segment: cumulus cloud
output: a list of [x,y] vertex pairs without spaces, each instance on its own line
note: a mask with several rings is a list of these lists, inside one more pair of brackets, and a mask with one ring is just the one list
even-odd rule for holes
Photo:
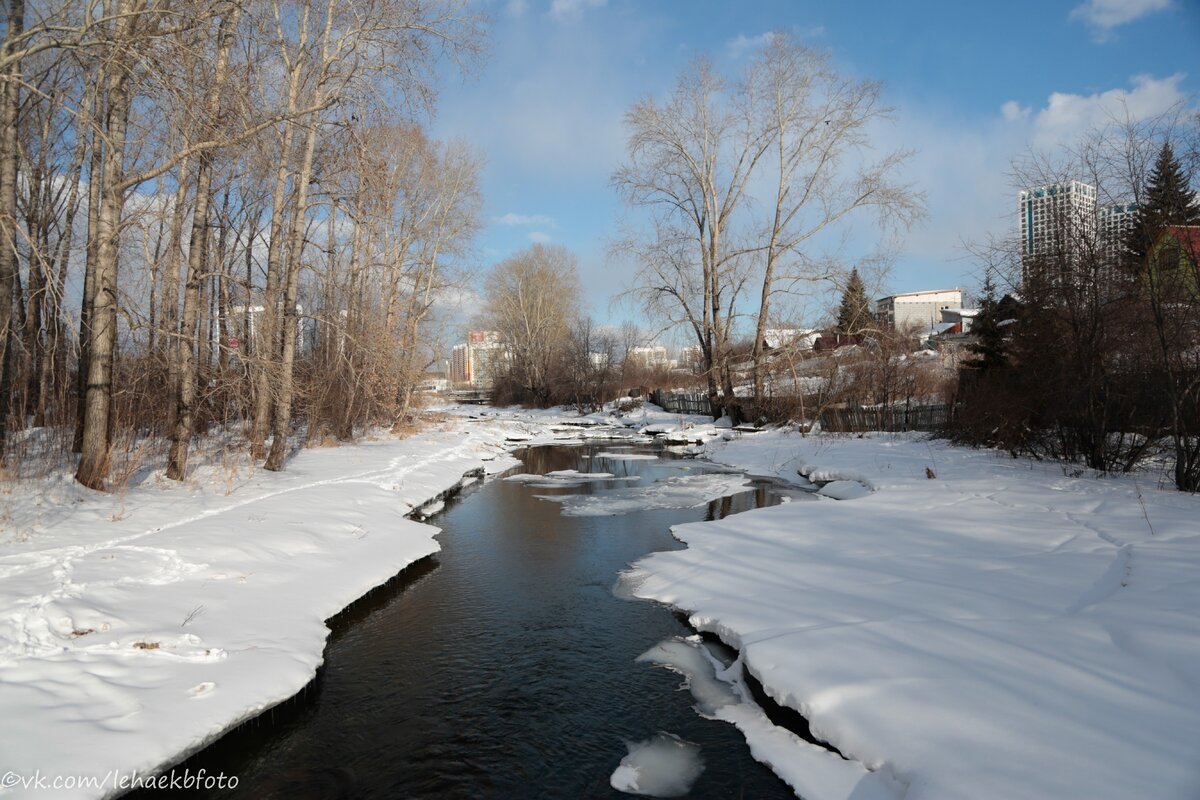
[[529,233],[528,237],[533,243],[544,244],[551,242],[551,236],[545,232],[539,231],[533,231]]
[[1005,119],[1011,122],[1026,119],[1028,118],[1031,112],[1030,108],[1021,106],[1015,101],[1011,100],[1004,103],[1001,108],[1002,114]]
[[1171,0],[1088,0],[1071,10],[1070,20],[1081,20],[1090,27],[1098,40],[1103,41],[1109,38],[1113,29],[1152,13],[1164,10],[1171,5]]
[[608,0],[552,0],[549,15],[560,22],[569,22],[578,20],[586,9],[604,7]]
[[526,215],[510,212],[493,219],[494,223],[506,226],[526,226],[533,225],[544,226],[553,224],[553,219],[544,215]]
[[1086,95],[1058,92],[1051,94],[1045,108],[1039,110],[1033,117],[1032,141],[1036,147],[1051,147],[1074,141],[1090,130],[1104,126],[1115,120],[1141,121],[1166,112],[1186,99],[1178,84],[1186,77],[1181,73],[1160,79],[1147,75],[1134,76],[1131,80],[1132,89],[1116,88],[1103,92]]
[[740,34],[726,43],[726,50],[730,57],[736,59],[749,52],[755,52],[770,43],[776,34],[769,31],[755,36],[748,36]]

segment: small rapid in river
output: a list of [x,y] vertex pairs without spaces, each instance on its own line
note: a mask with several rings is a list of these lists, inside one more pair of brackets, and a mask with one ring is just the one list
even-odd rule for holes
[[[803,496],[695,461],[676,459],[645,447],[607,445],[533,447],[519,453],[524,472],[544,476],[477,483],[430,520],[441,529],[441,551],[333,618],[324,667],[306,692],[227,735],[181,766],[240,776],[239,789],[209,797],[301,798],[629,798],[609,784],[629,777],[639,758],[650,758],[644,776],[667,770],[666,796],[794,798],[789,787],[753,758],[735,727],[697,714],[694,694],[680,687],[680,675],[639,657],[666,640],[693,634],[679,615],[657,604],[620,599],[612,590],[622,569],[650,552],[682,547],[669,533],[671,525],[723,516]],[[686,783],[669,783],[685,770]]]

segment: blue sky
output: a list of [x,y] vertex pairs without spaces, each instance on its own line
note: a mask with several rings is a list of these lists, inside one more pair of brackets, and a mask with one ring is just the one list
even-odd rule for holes
[[[895,121],[879,134],[879,149],[916,149],[904,177],[927,194],[927,219],[907,235],[882,292],[979,285],[978,266],[967,258],[961,242],[1008,233],[1015,221],[1015,191],[1007,171],[1013,158],[1032,147],[1044,149],[1073,140],[1123,102],[1136,116],[1153,114],[1197,92],[1200,5],[1190,0],[1074,0],[1063,2],[811,2],[805,0],[735,3],[700,0],[484,0],[491,19],[490,54],[472,78],[444,80],[433,130],[439,138],[462,137],[484,151],[485,228],[477,246],[481,270],[534,241],[553,241],[570,247],[578,256],[590,312],[603,322],[637,318],[636,310],[609,302],[633,280],[634,267],[606,256],[623,211],[608,178],[624,156],[623,112],[638,98],[666,93],[691,58],[704,53],[732,75],[768,31],[784,30],[811,46],[827,49],[844,73],[885,82],[885,100],[896,109]],[[815,319],[821,302],[815,299],[801,312]],[[869,225],[848,235],[873,239]]]

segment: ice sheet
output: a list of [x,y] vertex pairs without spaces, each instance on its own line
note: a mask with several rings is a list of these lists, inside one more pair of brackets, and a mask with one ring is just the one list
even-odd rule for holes
[[562,503],[564,516],[602,516],[623,514],[649,510],[673,508],[691,508],[750,488],[751,482],[740,474],[718,473],[704,473],[695,475],[675,476],[658,481],[648,486],[618,490],[592,495],[539,496],[544,499]]
[[628,752],[610,778],[610,783],[613,788],[627,793],[651,797],[680,797],[686,795],[704,768],[699,746],[683,740],[671,733],[661,732],[647,741],[627,743]]

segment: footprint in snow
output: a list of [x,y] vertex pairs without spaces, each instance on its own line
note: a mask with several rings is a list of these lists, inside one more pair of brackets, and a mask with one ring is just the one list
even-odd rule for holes
[[216,688],[216,684],[213,682],[203,682],[189,689],[188,692],[193,698],[200,698],[208,695]]

